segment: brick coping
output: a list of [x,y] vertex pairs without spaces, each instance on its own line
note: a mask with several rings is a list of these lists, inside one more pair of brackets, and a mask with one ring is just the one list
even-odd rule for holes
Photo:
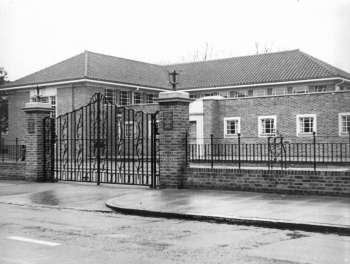
[[305,168],[291,168],[283,170],[277,167],[270,170],[266,167],[262,167],[244,168],[239,169],[238,167],[222,166],[215,166],[211,169],[210,165],[206,166],[200,165],[191,165],[186,168],[187,169],[191,170],[204,171],[214,171],[218,172],[219,171],[242,172],[246,172],[276,174],[301,174],[299,173],[308,174],[321,174],[332,175],[337,174],[350,175],[350,169],[346,168],[332,169],[323,168],[325,169],[317,169],[315,172],[313,169],[305,170]]

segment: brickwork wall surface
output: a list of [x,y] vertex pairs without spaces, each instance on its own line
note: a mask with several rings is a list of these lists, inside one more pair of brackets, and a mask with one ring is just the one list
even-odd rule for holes
[[145,113],[154,113],[158,111],[159,111],[159,105],[155,103],[156,104],[149,104],[133,105],[127,106],[127,108],[132,109],[136,111],[141,111]]
[[[169,102],[167,103],[160,103],[159,141],[160,153],[160,187],[181,187],[183,183],[183,175],[186,160],[185,143],[185,137],[189,127],[189,102]],[[173,112],[173,128],[169,130],[164,129],[164,122],[166,117],[165,113],[169,112]]]
[[43,170],[44,164],[44,158],[43,160],[44,152],[44,134],[43,136],[44,128],[43,119],[49,115],[49,112],[31,112],[26,114],[26,127],[28,127],[29,120],[34,121],[34,126],[35,130],[34,133],[26,133],[25,137],[26,151],[26,167],[25,176],[27,180],[41,181],[44,180],[45,175]]
[[10,93],[8,97],[8,114],[9,112],[8,121],[9,127],[8,131],[8,135],[7,139],[13,141],[16,137],[20,140],[24,140],[25,130],[24,124],[25,116],[24,112],[21,110],[25,105],[25,103],[29,102],[29,90],[27,91],[18,91]]
[[26,166],[25,162],[17,162],[19,163],[11,162],[7,162],[5,163],[0,163],[0,180],[24,180],[25,178],[25,172]]
[[346,196],[350,196],[350,171],[345,172],[319,171],[321,172],[305,171],[277,171],[255,170],[221,169],[201,168],[187,168],[185,174],[184,188],[191,188],[217,189],[230,190],[251,191],[264,192],[285,193],[294,194],[316,194],[323,195]]
[[[244,98],[232,100],[204,100],[204,137],[209,138],[212,133],[215,137],[224,138],[224,117],[241,117],[241,137],[251,137],[251,142],[265,142],[267,138],[258,138],[258,116],[276,115],[277,119],[277,130],[287,139],[303,140],[310,141],[312,137],[303,137],[297,138],[296,131],[296,116],[300,114],[316,114],[317,124],[317,136],[333,137],[334,141],[342,140],[347,143],[349,139],[347,136],[339,137],[338,113],[350,112],[350,92],[339,92],[335,93],[308,94],[253,98]],[[326,142],[332,141],[332,138],[327,138]],[[232,142],[232,138],[225,140]]]

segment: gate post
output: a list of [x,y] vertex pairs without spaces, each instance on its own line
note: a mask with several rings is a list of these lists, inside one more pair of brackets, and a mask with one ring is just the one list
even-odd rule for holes
[[25,159],[26,163],[25,175],[25,179],[31,181],[45,181],[44,162],[44,118],[49,116],[52,111],[51,105],[47,103],[37,102],[29,102],[31,103],[26,103],[23,109],[25,113],[25,125],[26,131],[25,135],[26,157]]
[[159,182],[161,188],[171,187],[174,188],[182,187],[186,163],[186,148],[185,144],[186,138],[186,134],[189,128],[189,103],[193,100],[189,99],[189,94],[185,92],[175,91],[171,91],[167,92],[161,92],[158,99],[159,107],[159,138],[160,160],[160,175]]

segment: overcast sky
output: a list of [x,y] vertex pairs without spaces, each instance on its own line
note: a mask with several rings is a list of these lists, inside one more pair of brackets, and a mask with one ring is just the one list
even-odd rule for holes
[[0,0],[0,65],[7,70],[11,81],[87,50],[132,59],[153,63],[170,63],[197,60],[203,56],[208,45],[208,59],[255,54],[257,42],[262,53],[265,48],[272,51],[299,49],[342,69],[350,72],[350,0],[218,0],[214,1],[198,0],[146,0],[127,0],[123,1],[87,0]]

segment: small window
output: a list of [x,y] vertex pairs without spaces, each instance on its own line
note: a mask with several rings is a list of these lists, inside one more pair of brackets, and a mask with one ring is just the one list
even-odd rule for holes
[[259,136],[262,137],[267,137],[276,136],[276,116],[262,116],[258,117],[258,124]]
[[237,136],[240,132],[240,117],[227,117],[229,118],[224,118],[224,137],[226,137]]
[[56,96],[50,96],[50,103],[54,108],[56,105]]
[[217,96],[220,94],[217,92],[207,92],[209,93],[205,93],[204,96],[205,97],[213,96]]
[[242,91],[238,92],[238,97],[246,97],[247,95],[246,91]]
[[230,98],[238,98],[245,97],[247,96],[246,91],[230,91],[229,96],[230,94]]
[[350,113],[340,113],[339,116],[339,134],[340,136],[345,135],[349,135],[350,131]]
[[298,94],[304,94],[309,92],[309,87],[305,86],[297,86],[299,87],[294,87],[293,92],[293,93]]
[[223,91],[219,92],[219,95],[225,98],[229,97],[228,96],[228,92],[226,91]]
[[114,103],[114,93],[113,89],[105,89],[105,97],[107,102],[110,103]]
[[266,90],[264,89],[255,89],[254,92],[254,96],[265,96],[266,94]]
[[142,94],[139,92],[135,92],[134,95],[134,104],[141,104],[142,103],[142,99],[140,98],[142,98]]
[[287,87],[287,94],[292,94],[293,92],[293,87]]
[[253,89],[249,89],[248,92],[248,96],[253,96],[254,92],[253,93]]
[[268,96],[269,96],[273,95],[273,88],[267,88],[266,92]]
[[314,131],[315,133],[316,131],[316,115],[314,114],[307,114],[303,115],[297,115],[297,136],[308,135],[312,135]]
[[238,96],[238,92],[236,91],[230,91],[229,95],[231,99],[232,98],[237,98]]
[[131,99],[130,92],[128,91],[120,91],[120,105],[130,105],[131,101]]
[[315,86],[314,87],[314,92],[326,92],[327,88],[327,86],[325,85],[317,85]]
[[154,94],[147,94],[146,97],[146,103],[154,103]]
[[49,103],[49,97],[45,96],[41,96],[40,98],[40,102],[45,103]]
[[55,113],[56,109],[56,96],[50,96],[49,99],[49,103],[50,103],[52,108],[54,111]]

